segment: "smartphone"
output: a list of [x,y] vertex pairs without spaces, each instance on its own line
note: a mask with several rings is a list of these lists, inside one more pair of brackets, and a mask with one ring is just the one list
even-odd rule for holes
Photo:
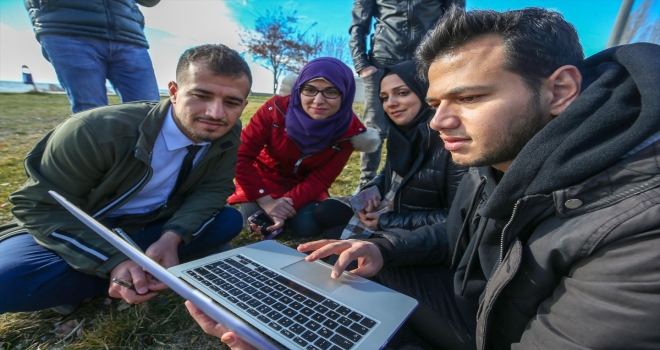
[[248,218],[248,222],[256,225],[261,227],[261,234],[267,239],[271,239],[273,238],[282,232],[282,227],[274,231],[267,231],[267,227],[269,227],[275,224],[272,218],[268,215],[262,210],[259,210]]
[[368,201],[373,199],[374,196],[380,200],[381,198],[378,188],[376,186],[372,186],[358,193],[350,198],[350,202],[352,209],[356,212],[360,211],[367,207]]

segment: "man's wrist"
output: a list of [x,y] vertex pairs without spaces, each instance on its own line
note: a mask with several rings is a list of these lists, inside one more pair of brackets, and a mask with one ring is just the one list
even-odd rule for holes
[[160,241],[174,247],[178,247],[183,241],[182,237],[175,232],[173,231],[167,231],[163,232],[159,240]]

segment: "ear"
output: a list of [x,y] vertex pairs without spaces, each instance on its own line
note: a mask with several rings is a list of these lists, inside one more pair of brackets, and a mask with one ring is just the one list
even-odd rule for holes
[[570,65],[559,67],[548,79],[549,87],[552,94],[552,98],[549,106],[551,115],[556,116],[562,113],[578,96],[580,92],[582,81],[582,76],[578,69],[574,66]]
[[172,104],[175,104],[176,102],[176,97],[178,89],[176,82],[172,81],[171,80],[168,84],[168,86],[169,98]]

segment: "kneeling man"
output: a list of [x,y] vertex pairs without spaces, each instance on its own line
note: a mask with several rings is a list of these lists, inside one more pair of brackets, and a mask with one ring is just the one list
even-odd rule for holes
[[[15,220],[3,227],[0,237],[0,313],[38,310],[53,307],[63,312],[71,311],[81,300],[107,291],[112,297],[122,298],[131,304],[143,302],[157,295],[156,291],[166,288],[70,214],[47,193],[54,190],[109,227],[124,231],[153,259],[167,268],[179,263],[179,258],[189,260],[221,251],[241,230],[242,219],[238,210],[225,206],[227,197],[235,190],[233,183],[241,126],[238,120],[246,104],[252,81],[250,69],[237,52],[223,45],[203,45],[187,50],[181,57],[176,68],[176,82],[169,82],[169,99],[159,102],[136,102],[97,108],[75,114],[46,135],[28,154],[24,163],[28,179],[25,185],[10,196]],[[126,283],[109,283],[108,279],[119,278]]]

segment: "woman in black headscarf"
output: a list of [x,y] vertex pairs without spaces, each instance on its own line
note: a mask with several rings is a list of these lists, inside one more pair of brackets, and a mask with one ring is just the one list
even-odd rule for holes
[[380,96],[383,103],[383,107],[389,118],[390,130],[387,142],[387,156],[385,165],[377,177],[363,187],[363,192],[374,186],[378,189],[381,198],[372,198],[366,208],[354,212],[350,204],[350,198],[344,197],[332,198],[324,201],[315,209],[315,218],[324,229],[324,238],[345,239],[354,234],[386,230],[395,228],[413,230],[419,227],[436,223],[445,219],[463,174],[467,168],[454,164],[437,132],[429,128],[429,122],[435,112],[424,102],[429,85],[417,78],[414,62],[408,61],[387,68],[381,82]]

